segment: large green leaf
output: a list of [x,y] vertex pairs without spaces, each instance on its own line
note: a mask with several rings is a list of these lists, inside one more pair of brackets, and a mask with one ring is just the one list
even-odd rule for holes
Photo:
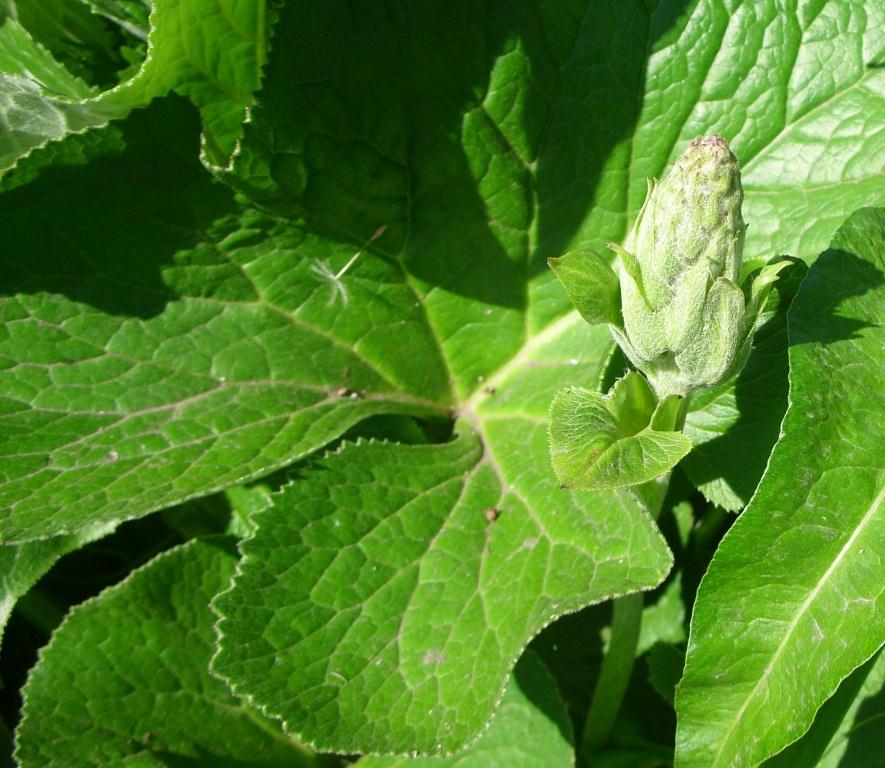
[[[606,356],[605,332],[588,330],[545,265],[547,257],[622,239],[646,191],[645,176],[659,174],[695,133],[722,132],[747,163],[749,246],[754,252],[811,250],[829,237],[828,217],[846,214],[857,195],[876,197],[881,70],[866,65],[882,46],[876,12],[842,2],[819,3],[816,14],[770,2],[659,3],[575,0],[558,4],[450,3],[418,8],[413,3],[287,3],[282,9],[265,83],[227,178],[262,208],[245,208],[199,172],[195,126],[162,104],[102,134],[86,133],[31,155],[0,200],[5,251],[3,369],[4,537],[22,540],[138,515],[269,472],[337,437],[357,420],[382,411],[464,416],[475,432],[478,497],[458,510],[482,531],[535,526],[549,534],[551,560],[525,573],[528,614],[513,620],[472,705],[464,704],[448,747],[475,735],[497,700],[519,648],[541,624],[564,610],[658,582],[670,560],[650,521],[624,497],[559,491],[549,468],[544,433],[549,400],[562,386],[594,386]],[[862,123],[845,138],[826,107],[845,107],[864,97]],[[490,553],[501,560],[529,558],[546,540],[532,536],[506,539],[515,549]],[[457,627],[471,650],[493,631],[466,613]],[[384,718],[372,743],[406,744],[411,734]],[[330,713],[316,737],[361,746]],[[377,486],[360,504],[385,519],[400,519]],[[416,608],[410,615],[468,605],[476,594],[456,584],[452,603]],[[409,642],[434,642],[440,627],[418,622]],[[269,568],[263,574],[286,591],[323,578],[311,572],[293,586]],[[281,499],[319,487],[326,476],[312,472]],[[444,741],[409,712],[427,750]],[[573,567],[578,538],[581,558],[607,566],[593,574]],[[413,463],[419,447],[384,448]],[[399,615],[372,616],[387,632]],[[287,519],[259,514],[270,531]],[[273,544],[260,527],[251,546]],[[441,535],[458,536],[446,514]],[[308,722],[295,713],[291,727],[306,731]],[[400,665],[391,686],[414,671]],[[242,604],[260,599],[238,587]],[[466,546],[470,566],[485,562]],[[313,693],[326,696],[337,677]],[[351,712],[368,704],[353,696]]]
[[[721,43],[747,32],[761,49],[750,11],[725,15],[701,2],[682,16],[666,4],[651,17],[642,4],[603,3],[588,10],[577,4],[502,14],[459,5],[414,16],[407,5],[392,4],[389,15],[372,6],[353,13],[330,3],[315,9],[286,6],[265,89],[235,165],[240,185],[285,218],[249,220],[206,181],[197,182],[195,162],[187,166],[196,183],[186,202],[180,186],[185,158],[169,163],[163,141],[176,145],[182,131],[171,118],[160,139],[135,162],[125,150],[112,176],[105,161],[69,173],[71,195],[45,195],[37,184],[29,194],[34,216],[5,221],[18,261],[51,261],[47,254],[96,249],[119,284],[93,278],[95,269],[75,259],[64,279],[11,284],[12,290],[40,291],[39,302],[58,303],[71,281],[83,287],[76,299],[118,315],[113,323],[135,329],[170,294],[180,294],[192,248],[175,246],[179,268],[134,270],[102,244],[117,242],[120,252],[154,265],[172,250],[145,221],[133,250],[128,217],[106,217],[106,202],[121,188],[134,209],[151,209],[161,221],[213,203],[183,229],[200,229],[201,258],[208,258],[219,240],[245,252],[270,289],[313,300],[312,311],[321,326],[348,326],[348,342],[387,347],[398,323],[419,327],[428,344],[409,351],[427,381],[405,389],[411,396],[452,404],[439,390],[440,355],[461,400],[481,389],[502,365],[516,371],[540,332],[568,312],[568,302],[543,260],[570,245],[585,246],[620,239],[645,190],[644,175],[661,172],[671,151],[660,139],[661,89],[677,94],[688,121],[696,91],[685,90],[713,61]],[[259,459],[238,470],[225,454],[206,457],[224,467],[214,478],[198,469],[178,479],[181,463],[156,457],[128,468],[113,512],[73,487],[69,497],[85,502],[82,521],[138,515],[271,469],[308,449],[274,442],[272,460]],[[205,357],[204,318],[176,316],[197,302],[169,303],[171,329],[159,320],[126,346],[137,356],[170,346],[167,333]],[[203,296],[225,286],[225,313],[240,313],[254,295],[234,263],[209,270],[194,267],[188,291]],[[59,349],[39,364],[63,364],[65,382],[43,381],[41,400],[59,402],[61,388],[93,388],[90,366],[72,365]],[[815,16],[792,21],[818,33],[823,20],[842,14],[875,51],[875,31],[859,13],[833,2]],[[70,439],[80,449],[61,466],[98,462],[91,437],[112,415],[79,420]],[[159,390],[172,423],[200,411],[191,383],[179,395]],[[82,163],[92,133],[70,139],[70,154],[51,146],[33,163]],[[839,93],[844,80],[809,65],[802,68],[810,93]],[[21,538],[67,531],[80,521],[60,521],[50,505],[41,530],[4,533]],[[325,393],[363,388],[347,384],[344,361],[325,366]],[[236,358],[242,377],[261,378],[267,371],[258,349]],[[377,302],[379,280],[413,294],[412,306]],[[751,142],[761,158],[767,145],[753,138],[760,121],[737,125],[733,141]],[[332,276],[386,226],[345,277],[323,287],[316,275]],[[354,417],[393,407],[368,399],[345,404]],[[270,315],[267,328],[305,312],[295,300]],[[8,374],[15,379],[32,376],[31,361],[17,348],[9,357],[24,364]],[[28,332],[52,345],[52,325],[37,317]],[[842,210],[841,185],[828,185],[827,211]],[[770,75],[763,62],[749,68],[745,81],[757,83]],[[352,299],[343,315],[319,305],[336,297]],[[851,168],[871,169],[859,138]],[[226,211],[225,226],[210,231],[203,221]],[[797,232],[777,242],[785,250],[809,234]],[[861,72],[865,88],[880,81],[874,68]],[[16,500],[32,491],[27,485],[7,490]],[[329,339],[331,359],[349,355]],[[445,29],[471,30],[470,35],[439,35]],[[399,335],[393,345],[399,350],[414,342]],[[110,442],[102,453],[110,458],[120,451]],[[122,409],[157,406],[155,398]],[[243,411],[237,411],[229,428],[241,426]],[[234,230],[252,237],[246,250]],[[587,383],[563,374],[563,385]],[[92,484],[108,481],[97,467]],[[697,38],[708,17],[716,23]],[[311,77],[318,70],[327,74],[321,84]],[[116,442],[139,420],[130,419]],[[21,385],[35,397],[33,380]],[[329,440],[330,428],[311,445]],[[51,232],[36,222],[51,218]],[[98,398],[89,408],[109,409]],[[264,323],[253,306],[250,319]],[[870,99],[870,114],[882,104]],[[768,16],[774,30],[783,22]]]
[[358,762],[359,768],[510,768],[517,765],[523,768],[570,768],[574,765],[571,726],[566,709],[551,675],[541,660],[533,652],[527,652],[517,664],[501,703],[489,728],[476,743],[450,757],[407,758],[403,757],[367,757]]
[[755,497],[721,544],[700,589],[693,615],[685,675],[677,694],[677,765],[686,768],[758,764],[798,738],[811,725],[815,712],[852,670],[872,655],[885,640],[885,575],[880,562],[885,546],[885,518],[881,506],[885,490],[885,400],[881,389],[885,310],[885,209],[863,209],[852,215],[838,231],[831,246],[813,265],[790,310],[790,405],[777,443]]
[[217,599],[222,640],[213,667],[241,694],[283,719],[289,729],[326,751],[447,752],[462,746],[480,732],[502,694],[510,670],[528,640],[555,617],[615,594],[657,584],[670,567],[670,556],[655,529],[627,495],[560,491],[547,463],[546,405],[574,356],[588,362],[577,368],[589,379],[588,361],[604,364],[607,348],[605,333],[580,334],[583,322],[575,317],[526,362],[527,370],[500,382],[471,413],[482,440],[467,421],[459,423],[457,440],[443,445],[409,446],[374,443],[349,444],[305,471],[275,499],[274,506],[255,515],[256,535],[242,544],[244,556],[232,590]]
[[[143,65],[132,78],[99,94],[58,88],[57,83],[75,81],[52,55],[31,38],[26,28],[10,17],[0,28],[0,73],[0,102],[0,169],[7,168],[38,146],[127,115],[131,111],[172,90],[190,98],[201,110],[204,132],[204,148],[208,161],[223,164],[230,155],[239,136],[246,109],[259,82],[266,44],[266,3],[252,0],[153,0],[147,55]],[[18,14],[42,32],[56,20],[35,9],[34,13]],[[49,40],[74,36],[75,31],[62,26],[47,33]],[[39,51],[42,68],[33,68],[34,51]],[[48,81],[42,74],[51,66],[54,77]]]
[[[89,136],[68,139],[69,152],[35,182],[18,187],[0,197],[0,237],[4,241],[0,341],[0,456],[0,528],[3,540],[22,540],[73,532],[87,525],[133,517],[271,470],[319,447],[365,416],[385,410],[442,411],[449,383],[413,291],[396,268],[377,258],[361,262],[353,272],[367,287],[355,286],[349,306],[330,305],[326,286],[311,276],[309,254],[343,264],[351,250],[235,206],[227,189],[211,181],[196,159],[198,128],[192,112],[181,102],[167,102],[133,116],[120,131],[108,129],[107,142],[95,146]],[[360,307],[369,290],[373,303],[368,314]],[[398,342],[392,350],[388,340],[391,327]]]
[[284,736],[275,722],[266,719],[232,696],[223,683],[210,676],[207,668],[213,642],[212,615],[207,603],[229,580],[237,560],[227,539],[196,540],[162,555],[115,586],[74,609],[53,636],[30,675],[24,691],[24,714],[17,732],[17,756],[23,768],[129,765],[148,766],[195,765],[260,768],[305,766],[314,764],[302,747]]
[[[748,224],[745,255],[764,258],[786,253],[811,262],[827,245],[834,230],[848,214],[860,206],[881,203],[885,195],[881,180],[885,162],[885,133],[881,129],[885,113],[885,5],[821,0],[788,6],[776,0],[722,3],[717,0],[700,0],[694,3],[665,2],[658,6],[658,22],[674,21],[655,41],[645,85],[642,113],[633,141],[633,171],[639,176],[656,175],[679,155],[688,141],[696,135],[715,133],[725,137],[741,163],[745,193],[744,218]],[[637,206],[644,192],[641,178],[635,178],[630,189],[630,207]]]

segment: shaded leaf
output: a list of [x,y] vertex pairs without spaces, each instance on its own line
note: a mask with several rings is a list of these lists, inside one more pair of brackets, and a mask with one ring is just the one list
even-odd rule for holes
[[47,92],[72,99],[85,99],[95,94],[95,89],[73,75],[44,48],[36,43],[24,27],[13,18],[9,18],[0,23],[0,72],[25,78],[32,80],[44,88]]
[[83,530],[75,535],[54,537],[50,539],[15,545],[0,546],[0,637],[17,600],[25,594],[52,566],[63,555],[113,531],[113,524],[101,524]]
[[649,682],[665,701],[672,705],[674,703],[675,689],[682,676],[685,660],[685,653],[684,649],[668,643],[657,643],[651,649],[647,658]]
[[90,85],[106,87],[117,83],[116,73],[122,62],[117,48],[118,40],[103,19],[91,13],[89,7],[81,0],[0,0],[0,21],[14,20],[26,29],[29,36],[66,70]]
[[17,731],[17,757],[21,766],[63,767],[127,764],[150,766],[185,765],[225,765],[260,768],[311,765],[312,761],[301,747],[283,735],[277,726],[234,698],[222,683],[208,674],[208,662],[213,642],[212,615],[207,602],[226,585],[237,561],[226,539],[196,540],[163,554],[119,583],[73,610],[45,648],[24,689],[24,715]]
[[[202,111],[204,150],[210,163],[225,163],[240,133],[245,111],[260,80],[260,68],[264,58],[266,30],[266,3],[228,0],[155,0],[150,18],[151,28],[145,62],[132,78],[96,95],[85,92],[60,91],[27,65],[39,48],[22,25],[15,25],[16,34],[23,38],[17,47],[7,51],[2,71],[13,73],[0,78],[0,120],[5,127],[0,145],[0,169],[6,169],[34,149],[72,134],[124,117],[131,111],[172,90],[190,98]],[[44,31],[52,15],[36,10],[30,25]],[[67,84],[74,78],[63,76],[64,66],[55,62],[55,83],[64,78]],[[69,36],[65,27],[47,33],[50,39]]]
[[[352,253],[235,205],[227,188],[211,180],[196,159],[198,128],[193,112],[178,100],[158,103],[110,130],[106,143],[94,145],[91,137],[70,137],[69,154],[34,180],[0,198],[0,235],[4,241],[0,341],[0,456],[0,531],[7,542],[72,532],[89,525],[134,517],[268,472],[318,448],[367,415],[384,411],[443,412],[448,386],[446,371],[436,357],[434,339],[401,272],[380,258],[365,259],[353,268],[353,279],[371,284],[375,303],[369,317],[357,306],[329,306],[323,286],[310,277],[310,254],[344,262]],[[399,345],[391,349],[385,329],[394,326]]]

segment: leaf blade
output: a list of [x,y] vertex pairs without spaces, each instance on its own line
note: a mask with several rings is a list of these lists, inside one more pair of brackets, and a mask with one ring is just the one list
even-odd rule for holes
[[[395,411],[444,414],[449,395],[447,373],[436,352],[436,344],[401,273],[376,255],[365,255],[348,276],[360,292],[367,281],[382,300],[373,311],[374,327],[356,302],[343,308],[329,303],[328,289],[309,270],[320,253],[335,263],[348,260],[350,251],[307,237],[294,226],[280,228],[260,214],[238,208],[227,188],[211,180],[194,155],[198,137],[194,113],[179,100],[159,102],[107,131],[105,143],[94,144],[95,135],[68,138],[69,155],[30,176],[30,168],[20,168],[28,181],[3,194],[4,279],[2,357],[12,363],[0,371],[3,409],[0,530],[4,541],[20,541],[76,531],[82,526],[134,517],[268,472],[318,448],[367,415]],[[394,327],[400,347],[392,351],[384,331]],[[65,273],[58,273],[56,253],[67,254]],[[49,214],[55,223],[49,231],[42,223]],[[413,355],[423,358],[423,366],[413,366]]]
[[[790,311],[790,405],[778,443],[752,503],[724,539],[701,588],[693,617],[685,677],[678,691],[677,765],[727,765],[735,761],[757,764],[799,737],[811,724],[815,712],[844,677],[876,651],[885,638],[881,607],[885,585],[873,561],[882,548],[882,437],[864,414],[883,411],[882,399],[876,396],[876,369],[857,366],[880,346],[883,309],[881,268],[885,239],[885,210],[864,208],[849,218],[834,238],[832,247],[815,262]],[[798,670],[811,662],[819,664],[819,673],[809,678]],[[822,317],[821,309],[837,303],[839,317]],[[808,456],[807,445],[819,445],[819,453]],[[722,713],[711,721],[709,712]],[[740,663],[732,661],[743,650]],[[792,563],[785,573],[782,563]]]
[[565,705],[556,687],[555,681],[541,660],[533,652],[527,652],[517,664],[499,708],[487,731],[473,744],[448,758],[408,758],[365,757],[357,764],[363,768],[398,768],[402,766],[413,766],[417,768],[504,768],[517,762],[527,768],[568,768],[575,764],[570,723]]
[[22,766],[85,766],[137,760],[146,765],[168,765],[170,760],[196,760],[222,764],[226,759],[257,768],[286,765],[305,766],[312,764],[303,748],[285,737],[274,722],[266,720],[234,698],[221,682],[208,675],[208,659],[213,641],[209,599],[226,584],[236,564],[230,541],[218,537],[193,541],[162,554],[118,584],[74,609],[55,633],[26,683],[24,714],[16,734],[17,756]]
[[[547,468],[546,403],[550,393],[576,368],[569,361],[582,348],[585,371],[603,364],[609,346],[603,330],[589,334],[569,334],[583,323],[577,316],[531,358],[545,363],[525,371],[518,367],[473,405],[471,422],[464,422],[454,443],[424,446],[368,443],[349,445],[322,460],[276,498],[275,508],[258,513],[256,535],[243,544],[244,558],[233,588],[216,600],[222,642],[212,667],[240,692],[283,718],[289,729],[323,748],[387,753],[417,750],[433,754],[458,749],[477,735],[493,711],[514,662],[531,637],[556,616],[621,591],[646,588],[659,581],[670,567],[671,555],[652,522],[626,495],[559,491]],[[464,687],[465,674],[473,681],[470,691]]]

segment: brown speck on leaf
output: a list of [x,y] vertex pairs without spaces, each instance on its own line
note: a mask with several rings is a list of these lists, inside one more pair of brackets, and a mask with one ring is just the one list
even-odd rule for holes
[[486,520],[490,523],[494,522],[500,517],[501,511],[495,508],[489,508],[486,509],[484,513]]
[[496,392],[496,388],[493,386],[486,386],[483,390],[486,394],[490,395],[494,395]]

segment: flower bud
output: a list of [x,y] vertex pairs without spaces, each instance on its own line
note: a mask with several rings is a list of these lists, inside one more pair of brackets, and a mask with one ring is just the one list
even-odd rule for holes
[[[618,254],[623,328],[612,327],[616,339],[633,364],[645,373],[658,396],[685,395],[700,387],[713,385],[733,374],[744,362],[760,306],[749,307],[743,290],[738,285],[746,227],[741,214],[743,194],[738,163],[724,140],[714,136],[694,139],[661,183],[649,180],[649,193],[624,248],[613,244],[608,246]],[[767,284],[774,281],[769,269]]]

